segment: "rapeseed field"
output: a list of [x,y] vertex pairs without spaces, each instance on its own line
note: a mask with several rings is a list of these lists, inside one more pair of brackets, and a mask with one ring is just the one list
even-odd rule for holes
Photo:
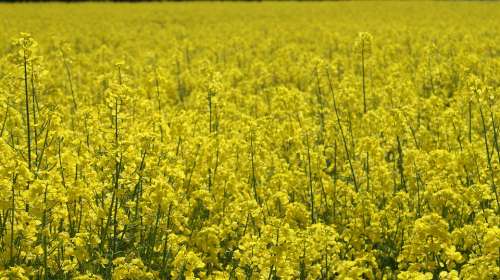
[[0,4],[0,280],[44,279],[138,279],[499,279],[500,267],[500,3],[490,2],[372,2],[288,3]]

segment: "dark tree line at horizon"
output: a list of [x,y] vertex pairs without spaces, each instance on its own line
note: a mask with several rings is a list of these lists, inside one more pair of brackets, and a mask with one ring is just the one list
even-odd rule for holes
[[[230,2],[239,1],[255,1],[253,2],[259,1],[259,2],[263,0],[261,0],[0,0],[0,3],[7,2],[184,2],[205,1],[232,1]],[[304,1],[308,1],[306,0],[301,0]]]
[[[321,1],[328,2],[351,1],[357,1],[355,0],[0,0],[0,4],[3,3],[39,2],[58,2],[71,3],[76,2],[74,3],[81,2],[192,2],[196,1],[209,2],[252,2],[275,1],[289,1],[304,2]],[[474,2],[479,1],[489,2],[490,1],[495,2],[498,0],[463,0],[468,1]],[[426,0],[429,1],[461,1],[459,0]],[[398,0],[404,2],[409,0]]]
[[7,2],[69,2],[67,3],[76,2],[183,2],[204,1],[263,1],[261,0],[0,0],[0,3]]
[[[67,3],[78,2],[191,2],[195,1],[214,2],[220,1],[227,2],[236,2],[240,1],[247,2],[260,2],[264,0],[0,0],[0,3],[4,3],[25,2],[63,2]],[[300,1],[308,1],[308,0],[297,0]],[[310,0],[309,1],[313,1],[314,0]]]
[[3,3],[27,2],[63,2],[67,3],[78,2],[193,2],[197,1],[208,2],[253,2],[274,1],[282,2],[285,1],[308,2],[319,1],[330,2],[349,1],[353,0],[0,0],[0,4]]

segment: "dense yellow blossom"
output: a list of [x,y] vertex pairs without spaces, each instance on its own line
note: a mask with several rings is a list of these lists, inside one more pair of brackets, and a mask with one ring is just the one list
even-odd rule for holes
[[151,4],[0,5],[0,280],[44,279],[105,280],[188,279],[497,279],[500,274],[500,208],[499,203],[500,167],[500,5],[496,3],[241,3]]

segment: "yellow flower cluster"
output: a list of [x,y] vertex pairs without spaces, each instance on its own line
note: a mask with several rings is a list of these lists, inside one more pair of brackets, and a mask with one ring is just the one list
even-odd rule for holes
[[193,279],[497,279],[500,274],[500,101],[500,5],[493,3],[364,3],[150,4],[1,5],[0,10],[0,216],[0,280],[43,279],[99,280]]

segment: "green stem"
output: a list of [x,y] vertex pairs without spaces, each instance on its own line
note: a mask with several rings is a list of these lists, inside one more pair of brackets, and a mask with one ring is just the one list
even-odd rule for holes
[[308,170],[309,186],[311,209],[311,221],[313,225],[315,223],[314,206],[314,199],[313,186],[312,175],[311,164],[310,147],[309,143],[308,134],[306,134],[307,155],[308,159]]
[[359,187],[356,179],[356,175],[353,166],[350,155],[349,150],[347,146],[347,140],[346,140],[344,131],[341,123],[335,95],[332,82],[329,72],[327,68],[327,76],[329,83],[329,85],[333,100],[333,104],[336,117],[338,126],[340,130],[344,148],[349,164],[354,185],[356,192],[358,192]]
[[[24,72],[25,94],[25,104],[27,129],[27,138],[28,164],[28,168],[31,173],[31,136],[30,117],[29,100],[28,81],[27,60],[26,53],[26,49],[23,49],[24,68]],[[29,210],[29,205],[27,202],[25,206],[26,212],[30,211]],[[29,189],[30,185],[30,184],[29,180],[27,184],[27,189]]]

